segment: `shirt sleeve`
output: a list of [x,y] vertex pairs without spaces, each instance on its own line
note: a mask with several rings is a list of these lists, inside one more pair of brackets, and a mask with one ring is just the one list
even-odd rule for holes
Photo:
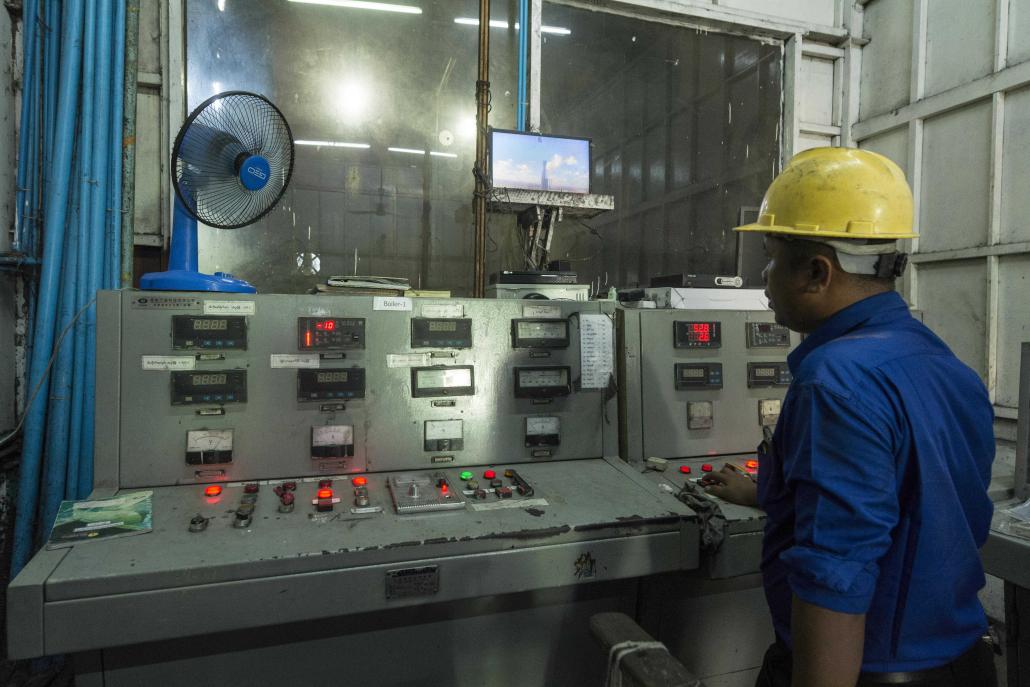
[[891,545],[891,533],[899,518],[894,455],[894,429],[885,412],[876,413],[858,400],[855,394],[833,390],[819,383],[808,383],[796,389],[798,396],[791,422],[790,442],[783,460],[784,478],[794,497],[795,519],[794,545],[780,555],[788,571],[788,582],[794,594],[805,602],[838,612],[860,614],[868,612],[876,586],[880,561]]

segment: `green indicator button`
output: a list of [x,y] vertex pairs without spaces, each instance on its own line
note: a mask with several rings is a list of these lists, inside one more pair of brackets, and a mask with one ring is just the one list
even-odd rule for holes
[[466,481],[472,479],[473,475],[474,474],[470,471],[465,470],[467,471],[462,471],[460,474],[460,479],[464,481]]

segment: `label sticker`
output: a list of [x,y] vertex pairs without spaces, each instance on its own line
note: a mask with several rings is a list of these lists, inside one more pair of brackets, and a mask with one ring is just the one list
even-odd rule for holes
[[557,305],[525,305],[523,308],[523,318],[562,318],[561,306]]
[[270,368],[320,368],[320,359],[318,354],[270,354]]
[[605,389],[614,371],[614,358],[613,323],[606,314],[590,314],[582,313],[580,319],[581,389]]
[[196,361],[194,356],[172,356],[142,355],[142,370],[149,370],[158,371],[169,370],[194,370]]
[[383,310],[402,311],[412,311],[412,299],[404,297],[374,297],[373,309],[377,311]]
[[387,364],[389,368],[399,368],[424,367],[430,365],[430,353],[416,353],[412,354],[387,354]]
[[549,505],[547,500],[542,498],[532,498],[523,500],[513,499],[508,499],[483,503],[469,502],[469,509],[476,511],[486,511],[507,509],[514,508],[545,507]]
[[328,318],[331,314],[329,308],[317,306],[312,306],[307,309],[308,315],[318,317]]
[[421,316],[425,318],[462,318],[464,315],[463,305],[459,303],[455,304],[424,304],[421,309]]
[[192,310],[201,307],[201,301],[195,297],[183,296],[170,297],[166,296],[140,295],[132,298],[131,305],[134,308],[159,309],[175,309]]
[[252,301],[204,300],[203,311],[205,315],[218,314],[245,315],[254,315],[256,311],[256,303]]

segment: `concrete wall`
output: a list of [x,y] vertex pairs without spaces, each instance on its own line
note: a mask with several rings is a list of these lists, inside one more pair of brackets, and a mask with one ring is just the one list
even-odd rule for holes
[[[11,233],[14,223],[14,196],[16,177],[16,158],[15,131],[17,102],[14,96],[13,82],[15,69],[14,30],[10,15],[5,7],[0,7],[0,162],[0,221],[0,255],[10,250]],[[16,317],[15,280],[11,272],[0,271],[0,434],[14,426],[15,420],[15,333]]]

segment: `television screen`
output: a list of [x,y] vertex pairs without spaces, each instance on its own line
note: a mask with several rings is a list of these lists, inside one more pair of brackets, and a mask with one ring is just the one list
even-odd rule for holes
[[588,139],[560,137],[526,132],[491,130],[490,148],[492,185],[496,187],[559,191],[589,194],[590,143]]

